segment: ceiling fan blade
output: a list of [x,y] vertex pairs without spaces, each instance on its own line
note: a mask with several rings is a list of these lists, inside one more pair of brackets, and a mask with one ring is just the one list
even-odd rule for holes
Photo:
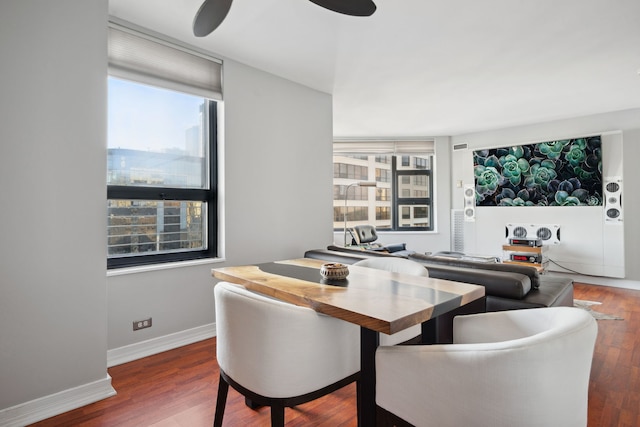
[[371,16],[376,10],[376,6],[372,0],[309,0],[315,4],[338,13],[355,16]]
[[223,21],[229,12],[233,0],[205,0],[196,14],[193,24],[193,31],[195,36],[200,37],[206,36],[216,29]]

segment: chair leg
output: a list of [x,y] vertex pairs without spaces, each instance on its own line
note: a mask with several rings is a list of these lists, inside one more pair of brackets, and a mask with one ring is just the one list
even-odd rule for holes
[[409,423],[403,419],[392,413],[376,405],[376,427],[414,427],[414,425]]
[[285,409],[284,405],[280,404],[275,404],[270,407],[271,415],[271,427],[284,427]]
[[254,402],[250,399],[246,397],[245,398],[245,405],[250,408],[250,409],[255,410],[263,406]]
[[222,423],[225,409],[228,392],[229,385],[223,378],[220,374],[219,380],[219,384],[216,405],[213,427],[222,427]]

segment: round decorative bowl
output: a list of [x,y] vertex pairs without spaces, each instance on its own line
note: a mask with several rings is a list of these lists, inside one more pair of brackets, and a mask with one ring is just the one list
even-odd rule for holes
[[320,273],[323,278],[331,280],[342,280],[346,279],[349,274],[349,270],[347,265],[340,263],[324,263],[320,269]]

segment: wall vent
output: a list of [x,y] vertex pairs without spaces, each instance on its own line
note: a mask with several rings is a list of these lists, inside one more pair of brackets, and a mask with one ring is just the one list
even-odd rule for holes
[[461,144],[457,144],[453,145],[453,150],[460,150],[469,148],[467,143],[463,143]]
[[464,230],[465,224],[464,209],[452,209],[451,212],[451,251],[458,252],[464,252]]

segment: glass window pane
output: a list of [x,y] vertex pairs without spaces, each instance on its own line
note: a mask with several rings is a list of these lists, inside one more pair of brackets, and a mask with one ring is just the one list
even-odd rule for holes
[[398,205],[398,217],[400,218],[399,225],[401,227],[429,227],[430,223],[430,220],[428,216],[429,208],[427,205],[414,205],[410,206],[406,205]]
[[417,219],[424,219],[428,217],[428,210],[427,206],[414,206],[413,209],[413,217]]
[[403,198],[425,198],[429,197],[429,187],[428,183],[429,177],[426,175],[402,175],[398,181],[398,195]]
[[107,185],[114,185],[208,189],[207,164],[206,166],[208,136],[205,117],[208,103],[204,98],[144,85],[110,77],[109,82],[108,160],[107,173]]
[[206,203],[199,201],[161,201],[139,200],[108,200],[108,254],[109,258],[144,254],[147,255],[185,250],[206,250],[205,228],[202,219],[206,217]]

